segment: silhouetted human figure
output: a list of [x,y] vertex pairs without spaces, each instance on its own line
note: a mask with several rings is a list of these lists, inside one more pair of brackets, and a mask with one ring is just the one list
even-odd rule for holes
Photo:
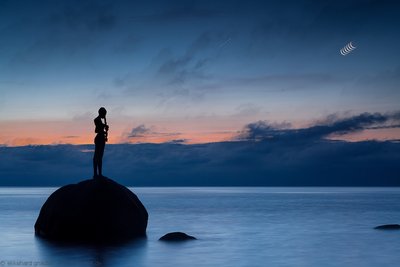
[[[107,110],[103,107],[101,107],[98,112],[99,116],[94,119],[95,127],[95,133],[98,133],[97,134],[94,140],[95,146],[95,150],[93,160],[94,175],[93,178],[100,177],[102,177],[102,160],[104,152],[105,144],[108,140],[108,132],[109,126],[107,125],[106,118]],[[104,119],[104,124],[102,120],[102,119]]]

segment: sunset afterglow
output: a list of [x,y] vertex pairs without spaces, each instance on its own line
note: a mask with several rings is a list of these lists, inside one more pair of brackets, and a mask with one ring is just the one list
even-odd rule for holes
[[[375,9],[372,4],[356,14],[347,11],[361,3],[332,4],[332,9],[344,15],[336,16],[321,1],[310,5],[303,1],[295,1],[289,5],[266,1],[228,3],[203,1],[196,3],[143,2],[73,1],[47,2],[41,6],[30,0],[22,5],[16,0],[0,4],[0,19],[2,38],[0,45],[0,145],[14,146],[34,144],[92,144],[94,136],[93,120],[100,106],[107,107],[110,127],[109,143],[178,142],[187,144],[235,140],[238,133],[249,124],[259,121],[266,121],[273,124],[290,123],[291,128],[301,128],[332,116],[343,118],[365,113],[393,113],[399,110],[400,95],[399,84],[399,39],[396,26],[397,12],[387,6]],[[350,140],[387,139],[400,139],[397,128],[374,131],[359,130],[346,137]],[[358,47],[345,55],[339,52],[350,41]]]

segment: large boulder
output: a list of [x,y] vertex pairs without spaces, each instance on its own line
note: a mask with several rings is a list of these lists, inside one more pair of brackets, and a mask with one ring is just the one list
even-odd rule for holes
[[86,180],[76,184],[72,184],[64,186],[52,193],[42,207],[34,227],[36,235],[48,239],[60,241],[107,243],[108,242],[117,242],[139,237],[145,236],[148,218],[148,214],[145,208],[136,195],[127,188],[110,179],[104,177],[95,179]]

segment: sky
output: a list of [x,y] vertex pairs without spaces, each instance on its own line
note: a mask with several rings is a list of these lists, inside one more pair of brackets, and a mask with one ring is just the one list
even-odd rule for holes
[[[398,30],[400,5],[398,1],[315,1],[309,0],[283,1],[48,1],[0,0],[0,144],[4,146],[17,146],[35,144],[92,144],[94,136],[94,120],[101,105],[108,109],[107,120],[110,126],[109,143],[181,143],[190,144],[240,140],[244,131],[254,124],[277,125],[287,130],[305,129],[334,118],[340,120],[368,113],[391,117],[383,127],[372,125],[354,131],[326,137],[350,141],[371,140],[399,140],[400,136],[395,114],[399,111],[400,95],[400,34]],[[357,48],[346,56],[340,55],[340,49],[350,42]]]

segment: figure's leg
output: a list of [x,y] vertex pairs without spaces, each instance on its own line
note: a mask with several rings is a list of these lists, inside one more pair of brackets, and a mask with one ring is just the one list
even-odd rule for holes
[[93,168],[94,172],[93,173],[93,177],[96,177],[97,175],[97,160],[95,155],[93,158]]
[[99,161],[98,157],[99,159],[99,145],[97,144],[95,144],[95,150],[93,158],[93,163],[94,177],[97,177],[97,170]]
[[102,161],[104,152],[105,144],[106,143],[99,145],[98,154],[98,162],[99,176],[102,177]]

